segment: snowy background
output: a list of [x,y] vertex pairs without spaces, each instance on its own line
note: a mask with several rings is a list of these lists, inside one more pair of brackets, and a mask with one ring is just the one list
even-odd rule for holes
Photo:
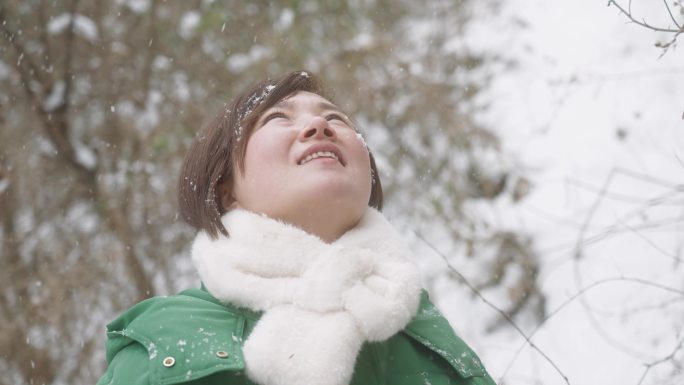
[[[684,313],[682,253],[684,225],[684,53],[673,48],[664,54],[653,43],[668,40],[667,36],[632,24],[614,7],[606,7],[606,1],[586,0],[566,1],[518,0],[504,3],[498,14],[482,6],[466,37],[470,46],[516,60],[518,66],[495,77],[484,97],[491,107],[479,116],[501,136],[508,162],[527,172],[534,189],[521,205],[477,206],[502,227],[524,229],[535,235],[535,247],[543,263],[540,281],[548,297],[548,312],[563,307],[534,333],[532,341],[553,361],[572,384],[684,384]],[[439,304],[450,316],[452,323],[474,343],[494,377],[508,384],[564,384],[564,378],[514,331],[482,335],[476,321],[462,316],[463,303],[447,293],[465,289],[445,282]],[[657,1],[636,3],[632,11],[654,24],[668,25],[669,19],[662,4]],[[476,311],[485,314],[492,309],[481,303]],[[587,289],[581,297],[574,297],[581,289]],[[657,363],[646,373],[646,364]]]
[[[0,281],[5,282],[0,297],[0,383],[91,384],[105,367],[103,326],[134,303],[154,295],[168,295],[200,283],[187,256],[194,231],[179,219],[176,204],[176,180],[180,164],[196,132],[238,91],[257,79],[300,68],[319,73],[343,108],[358,118],[377,159],[387,199],[385,213],[410,239],[433,299],[501,384],[684,384],[684,270],[683,263],[684,197],[684,55],[675,44],[666,53],[655,44],[669,42],[673,35],[636,26],[605,0],[544,1],[540,0],[412,0],[255,2],[118,0],[109,2],[3,1],[0,19]],[[632,14],[658,27],[673,24],[662,1],[633,0]],[[684,20],[682,0],[669,0],[677,20]],[[519,330],[501,319],[495,308],[508,311]],[[466,277],[484,301],[460,281],[459,274]]]

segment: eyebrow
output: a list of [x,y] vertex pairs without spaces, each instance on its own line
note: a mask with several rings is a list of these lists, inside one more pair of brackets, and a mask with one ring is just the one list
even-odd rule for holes
[[[345,116],[348,115],[345,113],[336,105],[326,101],[321,101],[316,104],[316,108],[323,110],[329,110],[341,113]],[[294,109],[293,103],[287,99],[284,99],[274,105],[275,108],[279,108],[287,110],[291,110]]]
[[319,109],[326,110],[330,110],[341,113],[342,114],[346,116],[346,112],[345,114],[340,108],[333,104],[329,102],[326,102],[322,101],[316,104]]

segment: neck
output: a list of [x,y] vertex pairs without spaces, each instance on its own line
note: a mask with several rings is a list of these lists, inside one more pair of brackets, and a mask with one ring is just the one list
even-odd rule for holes
[[297,218],[285,219],[283,220],[311,234],[316,236],[326,243],[331,243],[340,238],[345,233],[352,228],[358,223],[360,216],[355,218],[347,218],[347,216],[341,215],[336,216],[331,213],[311,212],[307,212]]
[[317,205],[309,202],[307,206],[295,208],[286,212],[278,213],[274,213],[273,218],[292,225],[301,229],[327,243],[331,243],[337,240],[348,231],[356,226],[366,210],[367,206],[359,207],[348,207],[341,205],[336,205],[330,201],[325,204]]

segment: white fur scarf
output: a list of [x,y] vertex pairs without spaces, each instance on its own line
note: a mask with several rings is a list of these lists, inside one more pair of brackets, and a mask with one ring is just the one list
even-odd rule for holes
[[230,237],[221,236],[214,241],[204,232],[199,233],[192,247],[192,257],[204,284],[210,293],[222,302],[265,312],[246,341],[243,348],[248,378],[262,385],[347,385],[351,379],[357,355],[364,341],[381,341],[387,339],[405,327],[417,311],[420,294],[420,282],[417,267],[406,259],[408,253],[399,235],[379,211],[369,208],[356,226],[330,245],[298,228],[252,212],[236,209],[223,216],[222,221],[230,233]]

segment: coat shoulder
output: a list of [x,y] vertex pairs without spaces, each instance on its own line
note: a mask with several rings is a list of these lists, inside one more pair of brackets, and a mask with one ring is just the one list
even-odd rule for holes
[[245,317],[249,317],[250,313],[220,303],[205,291],[198,289],[188,289],[176,295],[165,297],[155,297],[141,302],[129,309],[107,325],[107,345],[106,352],[107,362],[111,365],[117,353],[133,344],[139,344],[146,350],[149,363],[149,382],[169,384],[184,382],[205,376],[220,371],[239,371],[245,369],[241,348]]
[[478,378],[487,380],[485,384],[494,383],[477,355],[454,331],[447,320],[430,300],[427,291],[422,291],[420,306],[416,315],[403,331],[403,333],[446,360],[451,367],[463,378]]

